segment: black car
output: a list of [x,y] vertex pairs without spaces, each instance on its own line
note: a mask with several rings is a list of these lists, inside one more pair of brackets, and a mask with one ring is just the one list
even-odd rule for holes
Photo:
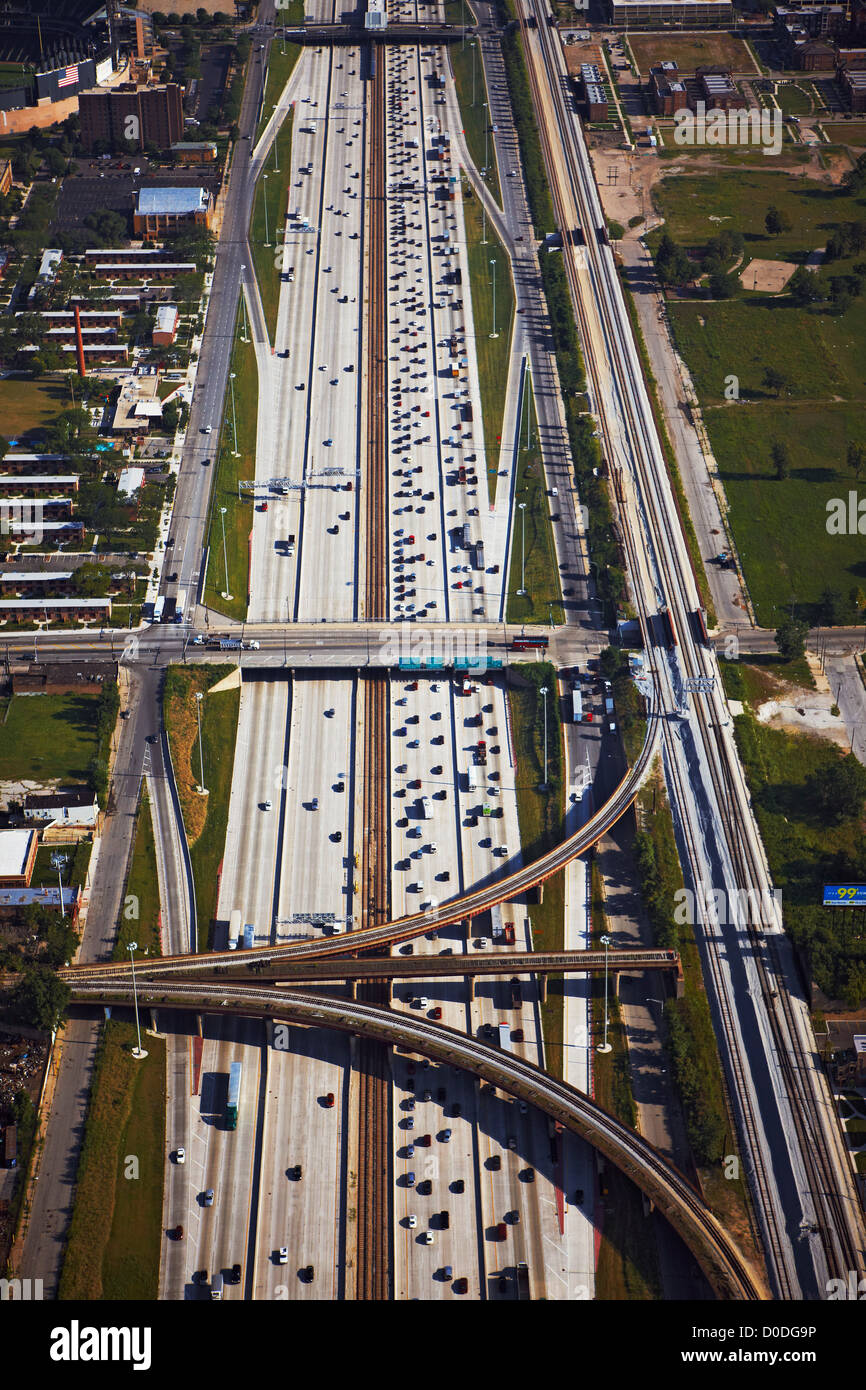
[[166,582],[172,583],[177,582],[178,578],[178,572],[172,572],[168,577],[168,581]]
[[240,1263],[235,1263],[232,1267],[230,1278],[230,1282],[234,1284],[239,1284],[241,1279],[241,1267]]

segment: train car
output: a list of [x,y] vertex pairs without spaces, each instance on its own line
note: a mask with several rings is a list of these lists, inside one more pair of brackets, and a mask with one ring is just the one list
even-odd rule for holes
[[603,225],[596,228],[596,234],[598,243],[601,245],[609,244],[609,238],[607,226]]
[[659,617],[661,624],[662,637],[663,643],[669,647],[674,647],[678,646],[678,640],[669,608],[661,610]]
[[704,610],[700,606],[690,614],[691,623],[695,640],[702,645],[706,646],[710,646],[710,641],[707,630]]

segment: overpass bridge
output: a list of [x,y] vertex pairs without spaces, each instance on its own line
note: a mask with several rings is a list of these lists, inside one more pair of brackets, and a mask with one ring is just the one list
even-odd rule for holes
[[[354,1001],[285,991],[275,987],[256,988],[227,981],[215,983],[177,981],[142,981],[138,986],[139,1003],[156,1009],[235,1013],[314,1027],[333,1028],[418,1052],[438,1062],[463,1069],[535,1107],[594,1146],[637,1185],[682,1236],[720,1299],[760,1300],[769,1297],[761,1279],[685,1177],[642,1138],[581,1093],[519,1057],[429,1021]],[[133,1006],[131,984],[80,980],[73,984],[72,998],[78,1004]]]
[[[482,955],[449,954],[363,958],[332,956],[321,959],[285,959],[279,946],[137,961],[135,971],[137,982],[197,977],[212,983],[214,976],[236,983],[239,975],[297,986],[309,983],[349,983],[353,988],[359,980],[393,980],[437,979],[535,974],[542,977],[542,998],[546,992],[546,977],[578,973],[601,972],[606,966],[615,977],[622,971],[672,971],[680,991],[682,975],[679,953],[671,950],[590,950],[541,953],[497,951]],[[100,965],[72,966],[58,972],[71,985],[87,981],[132,981],[129,962],[111,962]]]

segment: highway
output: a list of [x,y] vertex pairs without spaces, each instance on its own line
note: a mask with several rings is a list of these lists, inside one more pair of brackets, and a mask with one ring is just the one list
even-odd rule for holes
[[[142,984],[140,1001],[159,1010],[199,1008],[219,1012],[225,1009],[277,1020],[314,1024],[384,1040],[448,1066],[466,1070],[491,1085],[537,1108],[590,1142],[631,1177],[673,1224],[689,1246],[719,1297],[755,1300],[766,1296],[760,1280],[690,1185],[639,1136],[576,1091],[521,1058],[486,1045],[459,1032],[420,1019],[347,1000],[334,1001],[271,989],[173,982],[172,986]],[[131,986],[85,984],[75,987],[75,1000],[132,1004]]]
[[[712,656],[694,643],[688,616],[699,602],[606,235],[585,143],[571,110],[560,45],[540,3],[524,8],[521,21],[539,123],[590,380],[629,550],[630,574],[648,649],[652,646],[652,618],[669,612],[674,643],[656,654],[662,709],[688,708],[686,720],[664,721],[664,759],[673,811],[684,845],[687,880],[769,892],[771,885]],[[771,910],[753,932],[746,952],[730,926],[718,933],[699,923],[703,963],[776,1295],[783,1298],[817,1297],[831,1274],[863,1265],[863,1220],[809,1025],[807,1008],[780,921]],[[689,700],[683,682],[699,676],[713,682],[711,692]],[[531,30],[524,21],[531,11],[538,25]]]

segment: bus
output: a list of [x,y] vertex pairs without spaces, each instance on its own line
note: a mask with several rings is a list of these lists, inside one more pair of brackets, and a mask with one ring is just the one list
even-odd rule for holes
[[175,623],[180,624],[184,622],[185,596],[185,591],[179,590],[176,597],[176,609],[174,619]]
[[242,914],[240,909],[233,909],[230,915],[228,930],[228,950],[236,950],[238,947],[241,928]]
[[154,623],[160,623],[163,618],[163,612],[165,604],[165,596],[159,595],[155,601],[153,608],[152,619]]
[[531,1297],[528,1266],[526,1262],[522,1261],[517,1263],[516,1270],[518,1294],[518,1300],[529,1301]]
[[582,722],[582,694],[580,690],[578,682],[572,682],[572,708],[573,722]]
[[243,945],[244,949],[253,949],[255,942],[255,925],[252,923],[245,923],[243,933]]
[[512,640],[511,649],[515,651],[524,650],[532,650],[536,649],[546,651],[549,641],[546,635],[537,636],[523,635],[515,636]]
[[470,523],[466,522],[463,526],[462,531],[462,536],[463,544],[466,549],[469,549],[471,545],[471,532]]
[[235,1130],[237,1126],[238,1113],[242,1072],[242,1062],[233,1062],[230,1066],[226,1113],[226,1125],[229,1130]]
[[498,1026],[499,1044],[501,1049],[509,1052],[512,1050],[511,1045],[511,1027],[509,1023],[500,1023]]

